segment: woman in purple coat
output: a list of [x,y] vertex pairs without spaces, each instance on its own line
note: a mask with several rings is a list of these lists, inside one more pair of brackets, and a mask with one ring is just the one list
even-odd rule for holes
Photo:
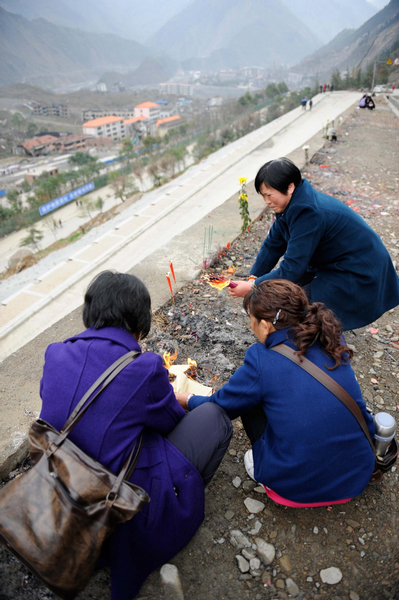
[[84,299],[83,319],[86,331],[47,348],[40,391],[43,404],[40,417],[59,430],[87,390],[112,363],[127,352],[135,350],[140,353],[102,392],[69,436],[82,450],[115,473],[120,471],[138,437],[143,433],[143,447],[131,481],[145,489],[151,498],[150,503],[130,521],[119,526],[103,546],[101,566],[111,566],[112,600],[132,600],[151,571],[169,560],[190,541],[204,519],[204,488],[212,478],[228,446],[232,432],[231,422],[224,410],[213,404],[205,405],[202,412],[197,411],[194,419],[179,406],[160,356],[151,352],[141,353],[139,342],[148,335],[151,323],[151,303],[148,291],[142,282],[133,275],[105,271],[90,284]]

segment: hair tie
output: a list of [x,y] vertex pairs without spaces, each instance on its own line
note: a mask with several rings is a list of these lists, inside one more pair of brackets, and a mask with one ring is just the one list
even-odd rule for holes
[[279,309],[276,314],[276,316],[272,323],[274,325],[276,324],[279,318],[281,311],[281,309]]

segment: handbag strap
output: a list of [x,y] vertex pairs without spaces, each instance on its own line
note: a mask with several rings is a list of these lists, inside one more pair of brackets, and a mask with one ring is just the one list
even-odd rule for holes
[[305,370],[324,386],[340,400],[352,414],[358,422],[365,435],[368,440],[373,451],[375,453],[374,445],[371,438],[363,415],[358,405],[351,395],[338,383],[331,377],[316,365],[305,357],[303,356],[300,358],[293,349],[283,343],[281,343],[271,348],[275,352],[283,355]]

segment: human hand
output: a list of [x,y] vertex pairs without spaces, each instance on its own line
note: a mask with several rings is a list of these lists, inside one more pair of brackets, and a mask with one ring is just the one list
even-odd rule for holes
[[193,395],[188,392],[178,392],[176,393],[175,394],[176,398],[181,407],[186,410],[188,409],[188,400],[189,396]]
[[231,297],[238,298],[244,298],[247,294],[252,288],[252,281],[234,281],[235,285],[235,287],[230,287],[228,288],[228,292]]

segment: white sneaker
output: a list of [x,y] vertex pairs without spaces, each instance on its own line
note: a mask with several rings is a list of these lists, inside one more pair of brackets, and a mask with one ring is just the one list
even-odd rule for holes
[[254,476],[254,466],[253,453],[252,448],[245,453],[244,458],[244,465],[247,473],[250,477],[252,480],[256,481],[255,477]]

